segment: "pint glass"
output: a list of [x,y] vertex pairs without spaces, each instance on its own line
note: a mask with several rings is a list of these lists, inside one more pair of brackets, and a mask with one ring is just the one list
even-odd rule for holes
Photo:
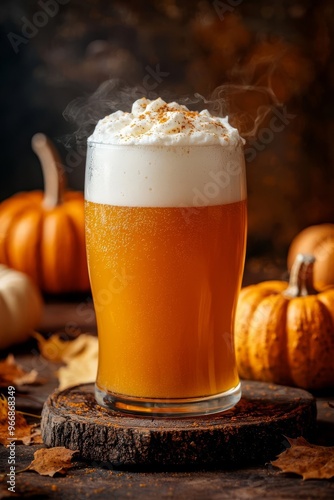
[[100,405],[125,412],[155,416],[188,416],[215,413],[228,409],[240,399],[240,385],[236,366],[233,340],[234,314],[244,266],[246,224],[246,192],[244,159],[242,145],[229,157],[221,145],[160,146],[144,145],[110,145],[90,141],[88,145],[85,191],[85,214],[88,263],[99,338],[99,361],[96,385],[96,399]]

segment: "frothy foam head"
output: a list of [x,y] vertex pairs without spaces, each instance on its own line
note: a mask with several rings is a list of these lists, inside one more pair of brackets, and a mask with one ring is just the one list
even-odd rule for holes
[[223,118],[212,116],[207,109],[200,112],[191,111],[185,106],[175,102],[167,103],[160,98],[153,101],[143,98],[133,102],[131,113],[119,111],[107,116],[98,122],[94,132],[87,141],[108,144],[167,145],[230,145],[234,145],[242,141],[237,130],[228,123],[228,117]]
[[160,207],[194,207],[226,204],[244,200],[246,196],[245,170],[243,144],[237,130],[229,125],[227,118],[212,117],[206,110],[199,113],[189,111],[185,106],[174,103],[167,104],[161,99],[150,101],[144,98],[135,102],[132,107],[132,113],[116,112],[99,121],[93,134],[89,139],[86,171],[85,198],[89,201],[117,206]]

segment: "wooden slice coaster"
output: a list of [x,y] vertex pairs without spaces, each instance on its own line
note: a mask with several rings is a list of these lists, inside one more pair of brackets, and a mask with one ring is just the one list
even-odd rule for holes
[[158,418],[134,417],[102,408],[95,401],[93,384],[77,386],[51,395],[44,405],[41,425],[44,442],[48,447],[63,446],[78,451],[81,457],[93,461],[109,462],[114,466],[177,466],[200,465],[223,467],[232,467],[264,463],[272,459],[285,448],[286,442],[284,436],[293,437],[303,436],[309,438],[315,429],[316,415],[316,405],[314,397],[304,390],[256,382],[243,382],[242,387],[242,399],[233,409],[219,414],[202,417],[186,418]]

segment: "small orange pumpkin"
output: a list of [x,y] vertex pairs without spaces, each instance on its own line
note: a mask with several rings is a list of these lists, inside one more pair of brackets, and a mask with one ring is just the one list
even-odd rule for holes
[[334,224],[318,224],[320,225],[311,226],[300,232],[294,239],[291,244],[288,255],[288,268],[290,270],[298,253],[313,254],[316,260],[314,267],[314,280],[315,284],[318,289],[323,289],[329,286],[334,286]]
[[235,345],[238,370],[242,378],[296,386],[308,389],[316,389],[334,386],[334,288],[318,293],[313,286],[313,274],[314,256],[298,254],[292,269],[289,284],[282,281],[269,281],[243,288],[239,297],[236,314],[235,331]]
[[86,258],[84,230],[84,201],[82,193],[65,190],[64,181],[64,172],[56,150],[43,134],[36,134],[32,140],[32,147],[40,159],[43,171],[45,188],[44,192],[38,191],[19,193],[9,198],[0,204],[0,263],[27,274],[43,291],[51,293],[59,293],[89,290],[89,283]]

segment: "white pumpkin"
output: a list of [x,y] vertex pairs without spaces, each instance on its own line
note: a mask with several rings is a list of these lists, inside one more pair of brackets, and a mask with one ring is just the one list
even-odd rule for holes
[[43,301],[40,293],[29,277],[22,273],[11,269],[3,265],[0,265],[0,350],[5,349],[14,344],[27,340],[30,336],[31,332],[38,324],[41,318],[43,306]]

